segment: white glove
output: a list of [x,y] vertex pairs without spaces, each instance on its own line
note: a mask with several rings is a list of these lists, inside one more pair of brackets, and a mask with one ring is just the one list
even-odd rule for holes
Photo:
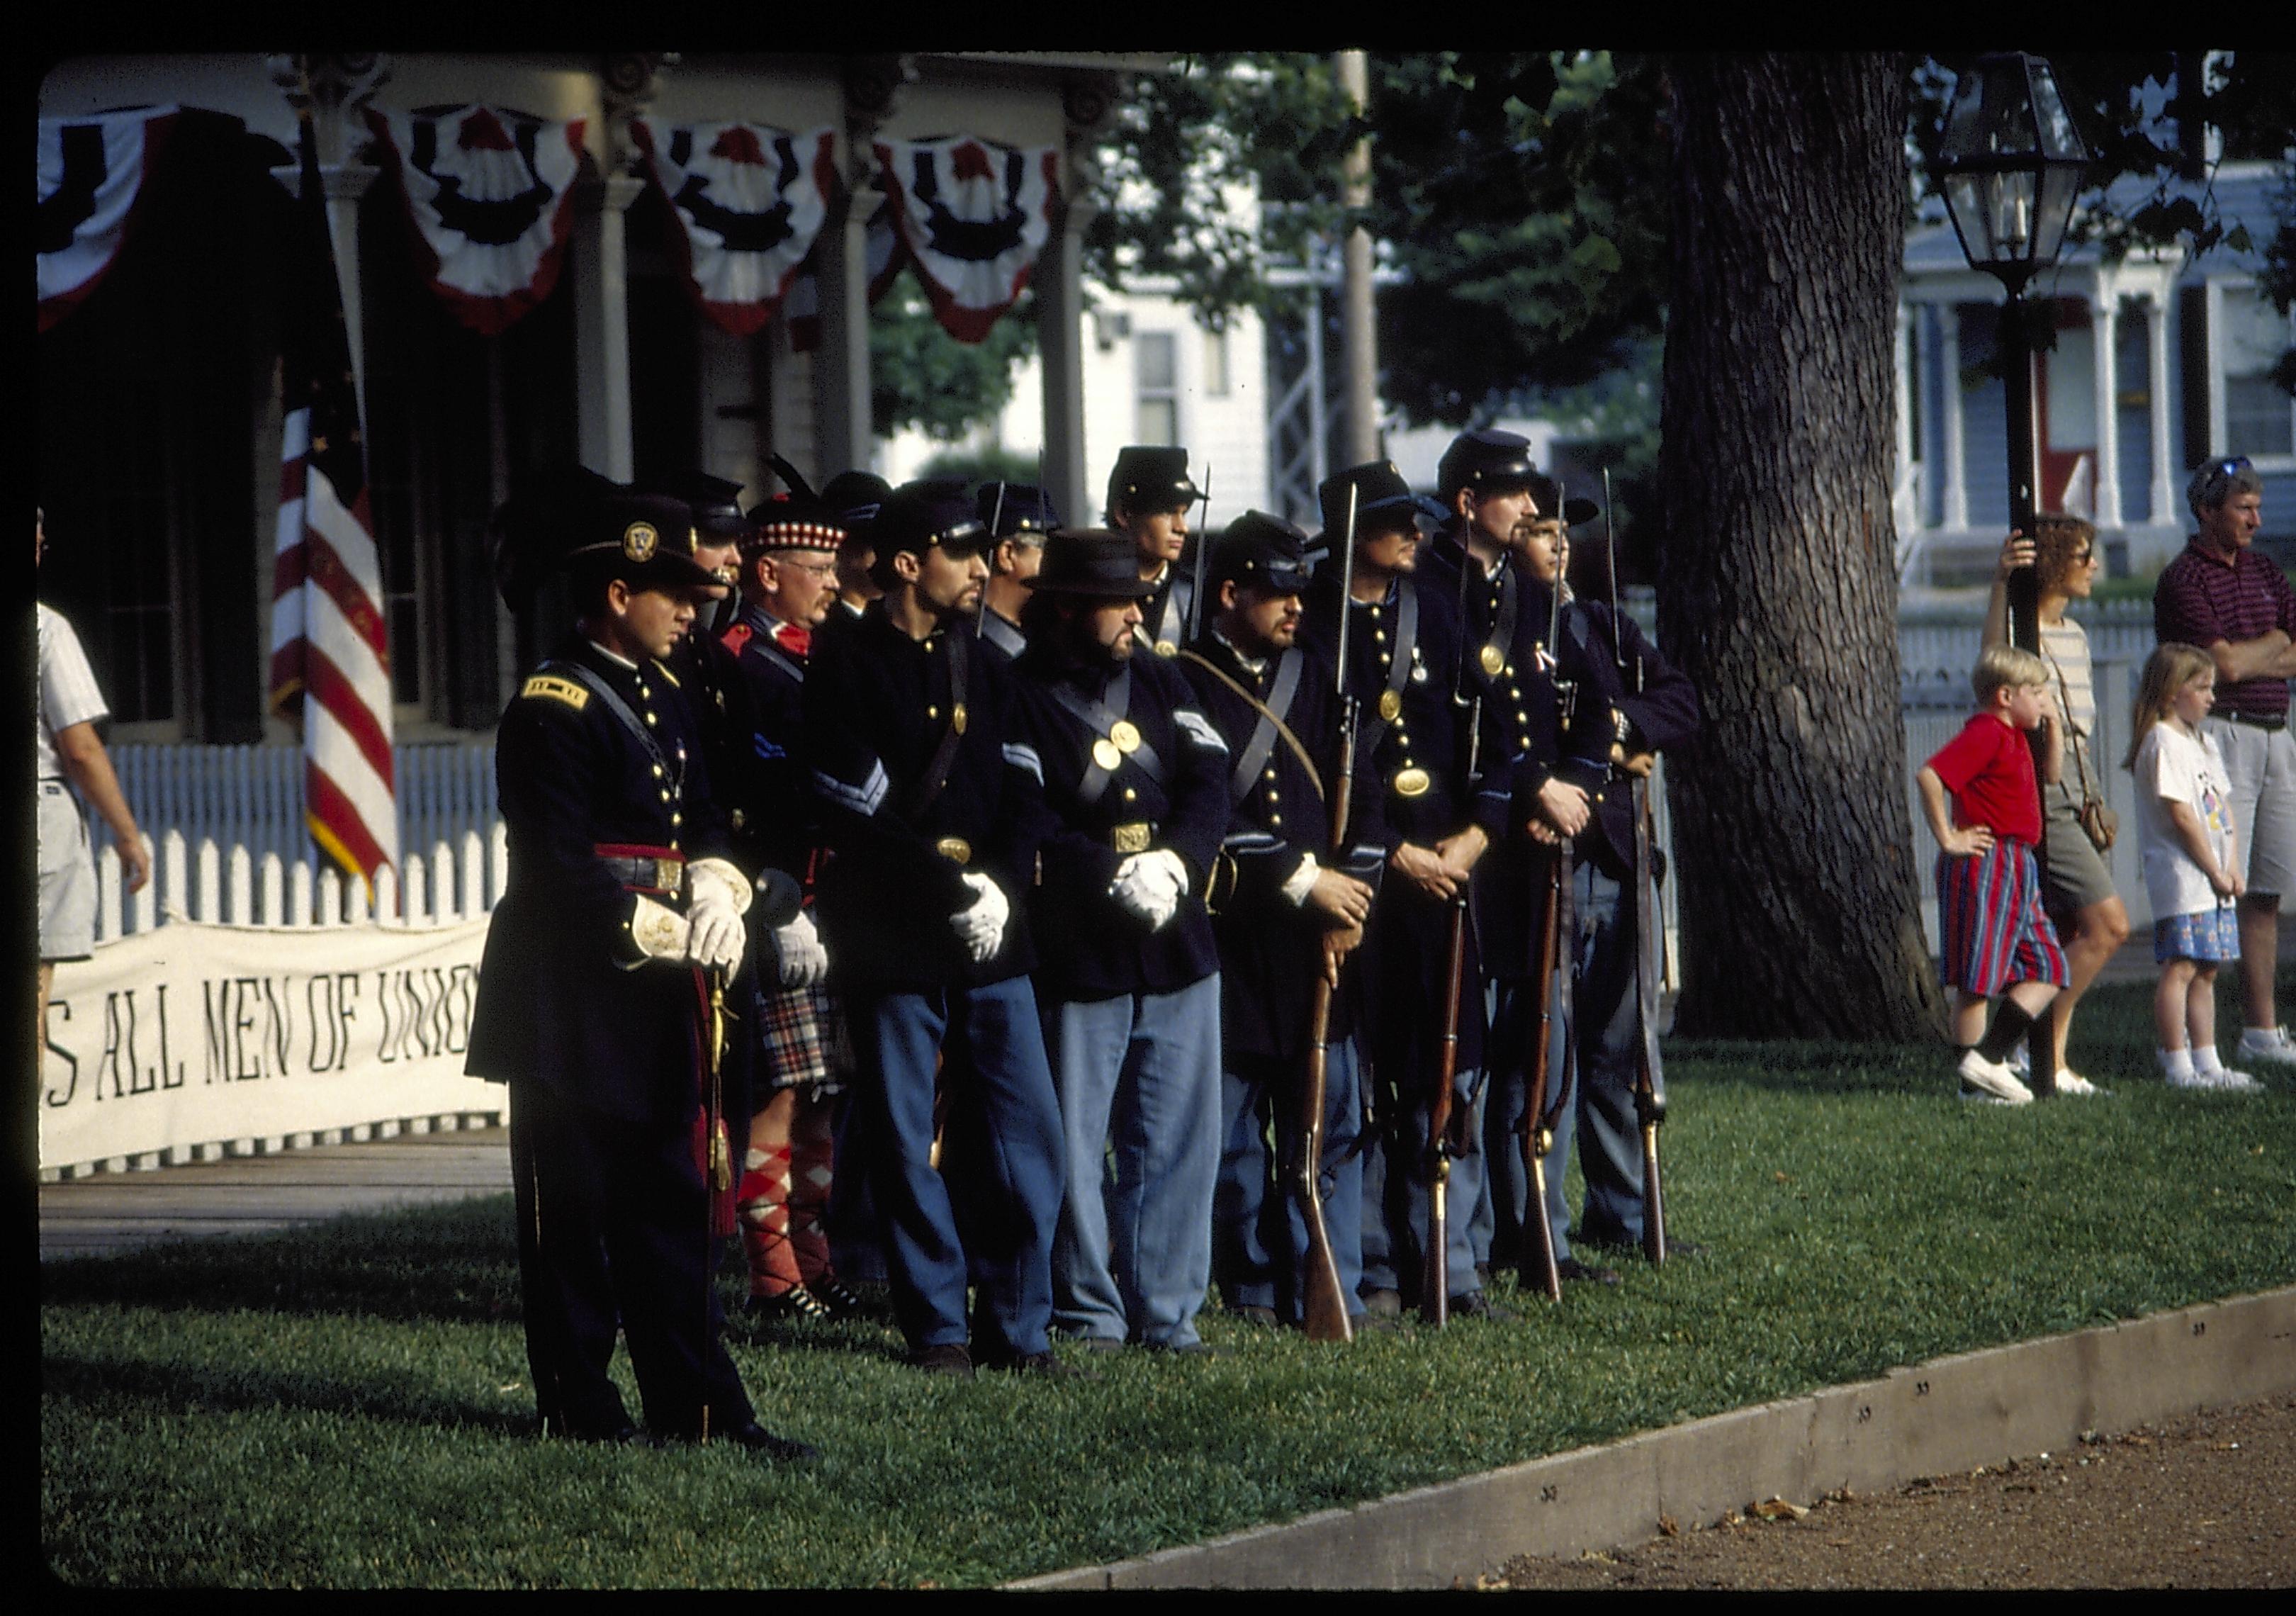
[[687,958],[691,927],[686,918],[654,899],[642,895],[636,897],[628,927],[633,944],[645,959],[660,959],[682,963]]
[[718,892],[731,906],[736,916],[746,914],[753,899],[752,883],[732,863],[721,858],[708,858],[687,865],[685,874],[690,898],[698,900],[706,892]]
[[829,958],[810,915],[801,911],[792,921],[771,933],[780,964],[779,980],[784,988],[808,988],[816,986],[824,978]]
[[722,970],[729,975],[738,968],[743,952],[745,931],[738,909],[716,883],[697,883],[688,908],[689,934],[685,956],[693,964],[706,969]]
[[1152,931],[1160,930],[1174,917],[1186,885],[1185,867],[1177,855],[1165,849],[1128,857],[1119,865],[1110,889],[1111,895],[1123,908],[1146,921]]
[[977,894],[974,903],[951,917],[951,923],[975,964],[984,963],[999,950],[1010,911],[1009,902],[996,883],[984,874],[968,872],[961,877],[964,884]]

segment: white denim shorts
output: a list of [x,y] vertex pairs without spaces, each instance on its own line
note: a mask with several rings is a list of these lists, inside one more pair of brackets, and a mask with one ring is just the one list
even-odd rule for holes
[[96,904],[96,879],[87,833],[78,800],[62,780],[41,780],[37,783],[39,957],[42,961],[84,959],[92,955]]

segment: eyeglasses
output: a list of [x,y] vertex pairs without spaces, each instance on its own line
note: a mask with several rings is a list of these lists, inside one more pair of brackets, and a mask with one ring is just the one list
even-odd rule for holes
[[2252,469],[2251,458],[2245,455],[2213,462],[2211,469],[2218,474],[2228,476]]

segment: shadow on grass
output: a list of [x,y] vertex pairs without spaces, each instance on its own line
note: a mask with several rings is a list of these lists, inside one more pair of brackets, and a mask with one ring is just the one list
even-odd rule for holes
[[[512,1197],[500,1195],[451,1203],[344,1216],[292,1230],[259,1235],[187,1239],[110,1256],[52,1260],[40,1265],[41,1300],[51,1305],[111,1305],[211,1313],[253,1311],[314,1317],[353,1317],[390,1321],[521,1325],[522,1316]],[[891,1308],[882,1296],[866,1294],[862,1313],[835,1324],[758,1320],[742,1312],[746,1260],[735,1242],[721,1246],[718,1276],[730,1343],[788,1349],[873,1350],[903,1359]]]
[[1952,1070],[1945,1047],[1821,1040],[1767,1040],[1753,1043],[1699,1039],[1669,1039],[1664,1048],[1669,1077],[1804,1094],[1934,1095]]
[[172,1416],[212,1412],[266,1414],[289,1409],[391,1421],[412,1426],[463,1428],[524,1440],[534,1437],[537,1425],[532,1414],[515,1414],[396,1388],[372,1379],[354,1381],[273,1368],[233,1370],[195,1367],[178,1362],[135,1361],[50,1353],[41,1360],[42,1396],[94,1407],[127,1402],[148,1405],[153,1412]]

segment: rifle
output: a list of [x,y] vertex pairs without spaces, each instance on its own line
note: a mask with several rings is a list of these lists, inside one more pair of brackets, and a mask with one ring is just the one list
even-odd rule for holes
[[[1210,460],[1206,462],[1204,485],[1201,491],[1204,510],[1203,523],[1195,536],[1195,551],[1187,633],[1191,640],[1201,637],[1203,629],[1206,567],[1209,546],[1209,490],[1211,479]],[[1342,642],[1344,638],[1344,604],[1342,610]]]
[[[1444,1021],[1436,1085],[1429,1106],[1426,1169],[1430,1181],[1426,1247],[1422,1255],[1422,1317],[1438,1328],[1447,1323],[1447,1184],[1455,1153],[1450,1136],[1459,1026],[1464,982],[1469,894],[1464,883],[1453,901],[1449,931]],[[1464,605],[1468,559],[1462,554],[1458,660],[1455,669],[1452,700],[1456,706],[1464,679],[1469,636]],[[1467,703],[1467,762],[1462,778],[1472,790],[1479,759],[1480,690]]]
[[[708,1084],[703,1121],[706,1132],[707,1171],[705,1181],[705,1273],[715,1273],[718,1197],[734,1186],[730,1147],[725,1129],[722,1061],[727,1014],[725,999],[727,972],[713,966],[709,972]],[[715,1294],[705,1284],[701,1340],[710,1340],[715,1328],[710,1307]],[[703,1404],[699,1441],[708,1443],[710,1409]]]
[[[1001,477],[996,483],[996,492],[988,531],[988,552],[992,577],[995,564],[994,559],[998,540],[998,527],[1008,483]],[[984,580],[980,599],[976,608],[975,629],[978,635],[985,625],[987,589],[987,580]]]
[[[1635,829],[1637,1024],[1639,1032],[1635,1097],[1644,1157],[1644,1251],[1652,1264],[1663,1263],[1666,1249],[1663,1194],[1657,1143],[1658,1126],[1665,1118],[1666,1102],[1657,1031],[1662,939],[1658,923],[1653,857],[1653,814],[1648,776],[1636,775],[1630,788],[1630,806]],[[1605,543],[1611,598],[1614,656],[1622,673],[1626,666],[1619,609],[1609,470],[1603,470]],[[1633,690],[1641,693],[1645,672],[1638,656],[1633,669]]]
[[[1553,1146],[1555,1125],[1572,1096],[1570,1076],[1574,1065],[1566,1047],[1563,1078],[1549,1101],[1551,1032],[1558,1019],[1568,1029],[1573,961],[1563,955],[1563,939],[1573,929],[1568,923],[1572,881],[1570,839],[1562,835],[1546,863],[1546,885],[1540,931],[1539,964],[1540,1018],[1524,1118],[1523,1146],[1530,1185],[1525,1215],[1527,1240],[1520,1269],[1525,1290],[1535,1284],[1554,1301],[1562,1299],[1552,1227],[1547,1219],[1545,1158]],[[1556,694],[1560,731],[1567,731],[1575,705],[1575,683],[1562,679],[1560,656],[1564,550],[1558,550],[1557,571],[1550,590],[1550,623],[1546,647]]]
[[[1308,1249],[1301,1290],[1305,1333],[1309,1340],[1350,1341],[1353,1332],[1322,1209],[1319,1179],[1327,1085],[1327,1047],[1333,988],[1331,975],[1319,957],[1311,1003],[1308,1071],[1300,1098],[1298,1158],[1292,1167],[1292,1185],[1307,1227]],[[1332,850],[1343,849],[1350,810],[1356,734],[1355,712],[1346,677],[1346,617],[1351,578],[1357,490],[1350,486],[1341,596],[1341,630],[1336,690],[1341,726],[1339,767],[1330,791]]]

